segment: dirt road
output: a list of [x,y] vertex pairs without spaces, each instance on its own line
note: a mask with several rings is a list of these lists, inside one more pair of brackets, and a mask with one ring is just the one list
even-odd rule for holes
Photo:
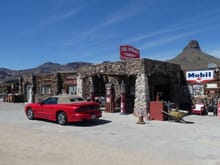
[[207,116],[189,116],[185,118],[191,124],[184,124],[172,122],[151,121],[147,121],[145,125],[140,125],[136,124],[137,120],[133,115],[121,115],[118,113],[103,113],[101,120],[87,123],[80,123],[70,124],[66,126],[61,126],[55,123],[39,120],[28,121],[24,115],[23,108],[24,104],[0,103],[0,165],[12,165],[10,164],[22,165],[26,164],[33,165],[61,165],[67,165],[71,164],[78,165],[86,164],[95,165],[121,165],[125,164],[127,165],[161,164],[165,165],[180,164],[220,165],[220,118]]

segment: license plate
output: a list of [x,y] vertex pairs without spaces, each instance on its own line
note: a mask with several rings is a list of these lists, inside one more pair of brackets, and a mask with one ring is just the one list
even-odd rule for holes
[[215,114],[212,112],[208,112],[208,116],[209,114],[210,116]]
[[96,119],[96,115],[92,115],[91,118],[92,119]]

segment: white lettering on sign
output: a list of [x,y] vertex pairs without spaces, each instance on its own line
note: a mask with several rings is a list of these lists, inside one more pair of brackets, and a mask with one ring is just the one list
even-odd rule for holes
[[210,81],[214,79],[214,71],[212,70],[204,70],[200,71],[187,71],[186,74],[186,80],[190,82],[200,83]]

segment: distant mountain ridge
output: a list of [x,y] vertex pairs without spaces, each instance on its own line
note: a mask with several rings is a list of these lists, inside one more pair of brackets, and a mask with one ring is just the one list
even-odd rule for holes
[[191,40],[181,53],[174,58],[167,61],[168,62],[178,64],[181,66],[182,70],[195,70],[208,68],[209,63],[210,64],[213,64],[217,66],[220,66],[220,59],[211,55],[208,54],[202,51],[199,45],[199,42],[195,40]]
[[5,68],[0,68],[0,82],[2,81],[6,81],[10,80],[15,79],[21,76],[31,74],[35,75],[40,74],[56,72],[63,71],[70,71],[75,70],[81,66],[90,65],[93,63],[81,62],[73,62],[63,65],[57,63],[47,62],[37,67],[23,70],[12,70]]
[[[213,64],[217,66],[220,66],[220,59],[216,57],[210,55],[202,51],[199,45],[199,42],[195,40],[191,40],[181,53],[174,58],[166,61],[166,62],[178,64],[181,66],[182,70],[193,70],[204,69],[208,68],[208,64]],[[12,70],[5,68],[0,68],[0,82],[15,79],[21,76],[31,74],[37,75],[38,74],[50,73],[62,71],[68,71],[75,70],[80,67],[83,66],[88,65],[92,65],[92,63],[82,62],[73,62],[63,65],[57,63],[47,62],[37,67],[29,69],[21,70]]]

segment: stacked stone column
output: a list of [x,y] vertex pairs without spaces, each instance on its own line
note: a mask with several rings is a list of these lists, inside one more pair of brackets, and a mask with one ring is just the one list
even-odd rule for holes
[[135,96],[134,111],[134,115],[137,116],[145,116],[147,115],[147,111],[149,100],[149,93],[148,78],[146,74],[142,73],[141,74],[137,74],[137,76],[135,84]]
[[76,94],[80,96],[83,96],[83,78],[82,80],[81,76],[77,76],[77,81],[76,79],[77,83],[77,87]]

